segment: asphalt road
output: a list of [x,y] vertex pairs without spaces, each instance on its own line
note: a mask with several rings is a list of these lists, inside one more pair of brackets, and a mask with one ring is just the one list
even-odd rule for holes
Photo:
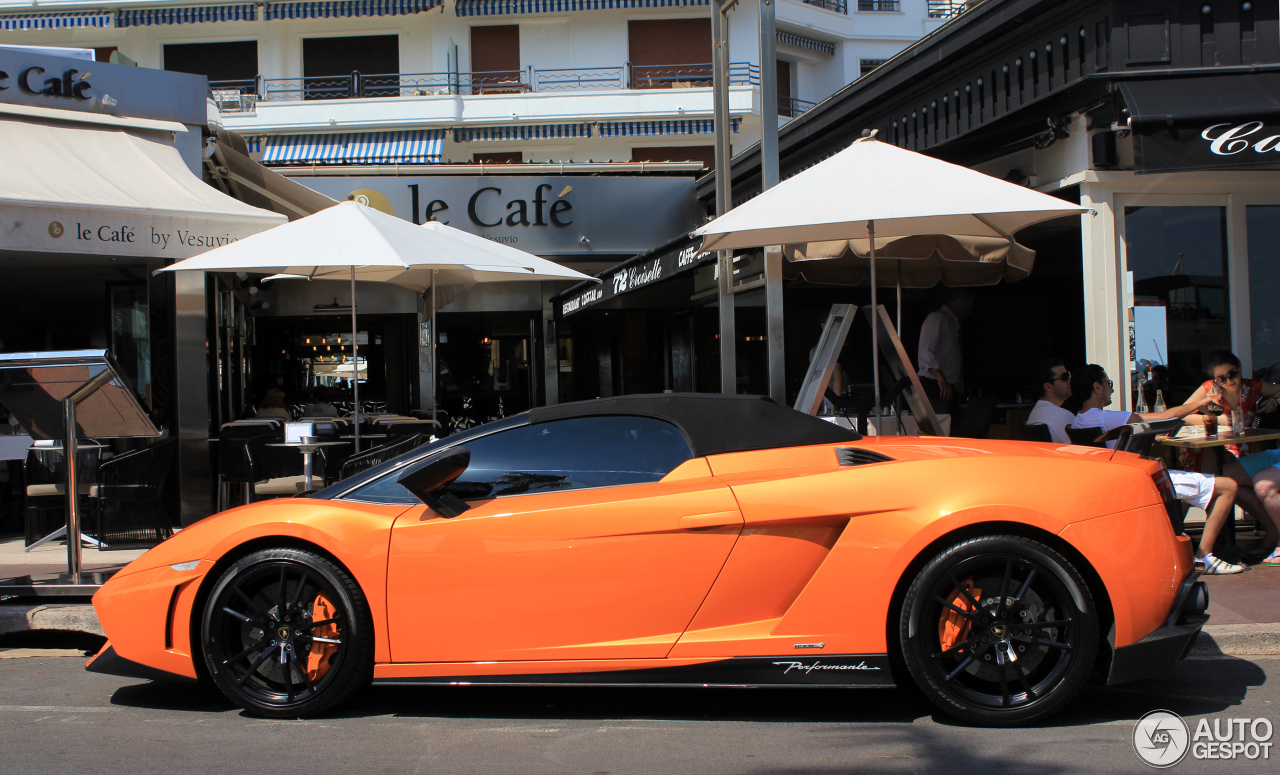
[[[642,690],[451,687],[370,689],[340,713],[309,721],[265,721],[245,716],[210,689],[192,685],[154,684],[84,672],[81,658],[63,650],[0,650],[0,773],[125,773],[129,775],[197,773],[442,773],[569,773],[583,775],[706,773],[994,773],[1155,772],[1137,758],[1131,744],[1134,721],[1149,710],[1166,708],[1185,716],[1193,731],[1199,718],[1267,717],[1277,729],[1273,739],[1280,740],[1280,657],[1189,658],[1169,677],[1116,688],[1092,687],[1048,726],[1014,731],[958,727],[909,690]],[[1187,758],[1169,772],[1276,772],[1280,751],[1272,750],[1270,761],[1203,762]]]

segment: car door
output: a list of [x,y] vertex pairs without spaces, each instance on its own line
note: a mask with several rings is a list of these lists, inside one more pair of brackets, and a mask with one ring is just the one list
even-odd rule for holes
[[731,491],[712,476],[705,459],[694,459],[682,432],[666,422],[646,417],[611,416],[575,418],[519,427],[465,443],[472,463],[449,491],[468,501],[470,509],[449,520],[421,505],[398,518],[392,530],[388,576],[388,611],[392,659],[396,662],[658,658],[665,656],[696,613],[737,539],[743,521]]

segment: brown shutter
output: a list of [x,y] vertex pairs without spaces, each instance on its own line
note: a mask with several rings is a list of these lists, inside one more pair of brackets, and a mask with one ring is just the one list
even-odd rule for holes
[[680,146],[638,147],[632,149],[632,161],[695,161],[702,162],[705,168],[714,168],[714,146]]
[[675,19],[671,20],[630,20],[628,24],[629,46],[629,60],[632,66],[632,88],[669,88],[685,86],[710,86],[712,54],[709,19]]
[[522,151],[509,151],[503,152],[473,153],[473,162],[478,163],[522,163]]
[[520,91],[521,71],[518,25],[501,25],[497,26],[480,26],[471,28],[471,68],[473,81],[479,92]]
[[783,60],[777,60],[776,76],[777,80],[777,93],[779,105],[778,115],[790,117],[794,115],[791,103],[791,63]]

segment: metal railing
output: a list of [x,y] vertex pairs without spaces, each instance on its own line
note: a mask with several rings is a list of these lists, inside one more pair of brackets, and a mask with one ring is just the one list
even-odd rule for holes
[[927,13],[930,18],[949,18],[957,15],[965,11],[968,4],[966,0],[927,0]]
[[795,98],[783,97],[779,97],[779,116],[794,118],[814,107],[816,103]]
[[896,12],[901,11],[901,4],[900,0],[857,0],[857,11],[862,12]]
[[[595,68],[524,69],[520,70],[465,73],[412,73],[367,75],[356,71],[346,75],[269,79],[260,76],[252,80],[210,82],[210,95],[223,112],[245,111],[258,101],[273,102],[419,96],[465,96],[537,92],[710,87],[712,82],[712,64],[657,66],[634,66],[625,62],[622,66]],[[759,85],[759,66],[748,63],[730,63],[729,82],[732,86]]]
[[847,0],[802,0],[807,4],[813,5],[831,11],[847,15],[848,11],[847,4]]

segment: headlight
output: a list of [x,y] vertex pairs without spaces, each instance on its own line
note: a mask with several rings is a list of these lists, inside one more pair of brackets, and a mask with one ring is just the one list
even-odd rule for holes
[[198,560],[191,560],[193,561],[184,562],[170,565],[169,567],[173,570],[183,572],[193,570],[197,567],[200,561]]

